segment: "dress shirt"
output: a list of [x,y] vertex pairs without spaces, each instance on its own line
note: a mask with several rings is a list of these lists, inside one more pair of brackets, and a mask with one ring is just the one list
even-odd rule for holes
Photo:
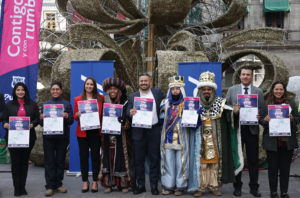
[[153,99],[153,106],[152,113],[153,111],[152,120],[152,125],[154,125],[158,123],[158,119],[156,109],[156,104],[155,99],[152,93],[151,89],[149,89],[148,93],[145,94],[140,91],[140,97],[143,98],[149,98]]

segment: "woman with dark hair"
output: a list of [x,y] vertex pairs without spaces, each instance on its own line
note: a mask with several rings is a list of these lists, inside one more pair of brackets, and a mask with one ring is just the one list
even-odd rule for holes
[[95,79],[91,77],[89,77],[85,80],[83,90],[80,96],[75,97],[74,102],[74,117],[78,122],[76,132],[79,147],[80,163],[83,185],[82,189],[82,193],[88,192],[89,190],[88,172],[89,168],[89,148],[91,151],[92,171],[93,173],[92,192],[98,192],[98,183],[97,185],[99,171],[100,167],[100,148],[101,142],[100,144],[101,129],[97,129],[82,131],[80,127],[80,123],[79,118],[80,120],[81,113],[78,109],[78,101],[94,99],[97,99],[98,103],[98,107],[100,122],[101,122],[102,107],[103,105],[104,99],[103,95],[100,95],[97,90],[97,85]]
[[290,115],[289,115],[291,122],[291,136],[271,137],[269,133],[269,127],[270,115],[267,115],[264,119],[263,147],[267,151],[268,171],[269,185],[271,194],[271,198],[278,198],[277,190],[278,182],[278,172],[280,172],[280,184],[281,198],[287,198],[289,197],[287,193],[289,180],[290,166],[294,149],[298,147],[296,136],[297,124],[300,120],[297,110],[297,106],[294,100],[287,91],[284,83],[277,81],[272,84],[269,94],[268,93],[267,98],[266,105],[274,105],[289,104],[291,108]]
[[13,100],[7,103],[3,115],[3,126],[8,132],[6,135],[6,142],[8,139],[8,135],[10,126],[9,123],[9,116],[25,116],[30,117],[30,127],[29,144],[29,148],[10,148],[8,149],[10,153],[11,159],[11,167],[14,189],[14,195],[16,196],[27,195],[27,192],[25,188],[27,175],[28,171],[28,162],[30,154],[35,142],[36,138],[36,133],[34,128],[38,125],[39,121],[39,111],[38,107],[36,103],[30,99],[29,93],[27,87],[24,83],[19,82],[14,86],[12,96],[13,94]]
[[[54,190],[61,193],[66,193],[67,189],[62,186],[62,182],[64,175],[65,164],[65,160],[67,149],[69,143],[70,125],[72,125],[74,121],[72,106],[69,102],[61,98],[63,92],[62,88],[62,84],[59,82],[53,82],[50,87],[50,91],[52,98],[44,103],[43,106],[49,104],[62,104],[64,109],[63,118],[63,134],[49,134],[51,135],[44,134],[43,137],[44,159],[45,175],[46,184],[45,187],[46,189],[45,196],[51,196],[54,194]],[[43,125],[44,114],[41,114],[40,118],[41,120],[41,125]]]

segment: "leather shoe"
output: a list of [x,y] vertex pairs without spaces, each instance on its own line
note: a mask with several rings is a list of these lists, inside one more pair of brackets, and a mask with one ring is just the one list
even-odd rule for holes
[[241,189],[235,188],[233,194],[235,196],[241,196]]
[[142,187],[137,187],[133,192],[134,195],[140,194],[144,192],[146,192],[146,190],[144,186]]
[[257,191],[259,190],[250,190],[250,194],[251,194],[256,197],[261,197],[261,194]]
[[271,194],[271,198],[279,198],[278,194],[276,193],[278,192],[272,192]]
[[281,198],[289,198],[289,195],[286,193],[281,193]]
[[151,191],[152,195],[158,195],[159,193],[158,189],[156,188],[152,188]]

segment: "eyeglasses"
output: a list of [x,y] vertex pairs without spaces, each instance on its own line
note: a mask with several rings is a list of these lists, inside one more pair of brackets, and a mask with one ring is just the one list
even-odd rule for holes
[[62,89],[58,88],[52,88],[51,91],[60,91]]

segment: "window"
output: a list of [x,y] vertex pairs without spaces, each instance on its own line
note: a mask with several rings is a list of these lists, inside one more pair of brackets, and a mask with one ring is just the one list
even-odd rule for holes
[[46,23],[46,28],[48,29],[55,30],[56,26],[55,15],[55,13],[46,13],[46,21],[45,25]]
[[284,26],[284,12],[267,12],[265,13],[266,23],[266,27],[270,27],[283,28]]

